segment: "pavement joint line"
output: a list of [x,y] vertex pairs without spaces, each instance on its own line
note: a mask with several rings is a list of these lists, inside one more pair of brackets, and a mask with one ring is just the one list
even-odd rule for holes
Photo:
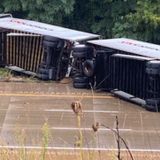
[[85,98],[83,99],[88,98],[102,99],[111,98],[111,99],[115,97],[112,96],[104,95],[103,96],[99,95],[99,96],[94,95],[94,97],[91,95],[92,96],[88,95],[69,95],[65,94],[67,95],[58,94],[52,95],[54,94],[39,94],[25,93],[21,94],[23,93],[0,93],[0,96],[10,96],[25,97],[51,97],[55,98],[53,97],[58,98],[77,98],[75,97],[80,98]]
[[[116,114],[120,112],[118,111],[112,111],[98,110],[84,110],[81,112],[86,113],[116,113]],[[50,112],[72,112],[73,114],[73,110],[67,109],[46,109],[43,111]]]
[[[59,150],[66,151],[82,151],[80,150],[87,151],[118,151],[118,149],[110,148],[102,148],[104,147],[100,148],[102,147],[96,148],[90,148],[82,147],[84,148],[68,147],[49,147],[45,148],[49,151],[50,150],[57,150],[61,151]],[[20,149],[24,148],[29,150],[30,149],[40,150],[44,148],[40,146],[25,146],[9,145],[3,145],[5,146],[0,146],[0,149],[6,149],[4,148],[11,149]],[[130,151],[133,152],[150,152],[159,153],[160,151],[160,149],[134,149],[130,148]],[[123,152],[129,151],[126,149],[121,149],[122,153]]]
[[[65,130],[72,131],[76,131],[80,130],[85,131],[93,131],[93,129],[88,127],[89,128],[78,128],[74,127],[76,128],[64,127],[50,127],[49,129],[51,130],[64,131],[62,130],[67,131]],[[122,132],[126,132],[137,133],[141,133],[139,134],[143,133],[147,133],[147,134],[151,133],[155,134],[154,133],[158,134],[156,133],[160,133],[160,129],[159,131],[149,130],[144,130],[146,131],[141,130],[129,129],[125,128],[127,129],[120,128],[119,131]],[[41,126],[39,127],[26,127],[22,126],[23,129],[26,130],[41,130]],[[105,128],[101,128],[100,127],[99,132],[108,131],[114,133],[109,129]],[[6,126],[5,129],[8,130],[15,130],[15,126],[11,127],[12,126]],[[0,127],[1,130],[3,127]],[[114,128],[111,129],[115,130]],[[21,127],[20,125],[19,127]]]
[[[93,131],[93,129],[91,128],[78,128],[74,127],[76,128],[72,127],[73,128],[65,127],[51,127],[51,129],[55,130],[53,129],[58,130],[80,130],[89,131]],[[112,131],[110,129],[104,128],[99,128],[99,131]],[[132,131],[132,129],[121,129],[120,127],[119,131],[127,131],[125,132],[129,131]],[[113,128],[113,130],[114,130],[114,129]]]

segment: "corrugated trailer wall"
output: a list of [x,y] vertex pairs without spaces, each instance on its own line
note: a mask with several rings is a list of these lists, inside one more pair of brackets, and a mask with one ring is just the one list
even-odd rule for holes
[[111,88],[120,90],[140,98],[143,99],[155,98],[159,98],[160,96],[160,80],[159,75],[151,75],[146,72],[146,67],[148,62],[149,62],[154,59],[144,57],[136,56],[124,55],[116,54],[110,57],[110,74]]
[[112,90],[110,74],[110,58],[112,55],[117,53],[129,55],[129,53],[127,53],[115,50],[107,48],[98,48],[96,52],[96,59],[95,57],[96,65],[95,69],[96,85],[96,89],[99,89],[108,91]]
[[7,34],[7,42],[6,61],[6,65],[10,65],[19,67],[24,69],[28,71],[37,72],[39,65],[42,61],[44,50],[43,52],[42,41],[42,36],[34,34],[27,33],[16,31],[12,31],[12,32]]
[[98,50],[96,53],[96,66],[95,71],[96,69],[95,73],[96,77],[96,89],[110,90],[111,86],[110,77],[110,64],[109,66],[110,60],[110,56],[114,54],[116,52],[112,50],[107,49],[109,50]]

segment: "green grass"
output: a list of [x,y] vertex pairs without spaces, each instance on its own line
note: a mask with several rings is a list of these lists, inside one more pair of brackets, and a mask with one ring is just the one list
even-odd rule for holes
[[0,78],[7,78],[11,76],[11,71],[5,68],[0,68]]
[[23,82],[21,81],[26,82],[39,82],[39,80],[33,76],[29,76],[25,75],[16,74],[16,72],[14,72],[6,68],[0,68],[0,80],[3,81],[7,82],[14,81],[19,82],[17,81]]

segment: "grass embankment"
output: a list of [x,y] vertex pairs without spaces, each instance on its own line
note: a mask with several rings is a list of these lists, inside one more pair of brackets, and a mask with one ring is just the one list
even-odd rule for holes
[[10,80],[12,76],[11,71],[5,68],[0,68],[0,80],[10,81],[8,80]]
[[32,76],[22,75],[24,74],[17,73],[6,68],[0,68],[0,81],[3,82],[38,82],[40,81],[36,78]]

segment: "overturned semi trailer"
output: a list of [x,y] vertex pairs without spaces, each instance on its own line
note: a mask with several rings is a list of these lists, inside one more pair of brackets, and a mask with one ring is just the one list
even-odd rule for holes
[[62,79],[66,75],[70,59],[70,55],[72,46],[76,43],[85,43],[87,40],[98,39],[99,35],[92,34],[74,30],[52,25],[42,23],[28,20],[14,18],[10,15],[6,15],[2,14],[0,17],[0,66],[8,66],[10,69],[18,71],[22,73],[33,75],[38,77],[44,80],[58,80]]
[[[81,82],[88,77],[90,85],[95,86],[92,88],[99,89],[110,91],[120,97],[146,107],[146,109],[151,110],[158,111],[160,107],[160,46],[158,45],[143,42],[124,38],[118,38],[120,39],[97,40],[88,41],[87,46],[84,46],[84,51],[86,47],[91,48],[90,53],[86,53],[93,56],[86,56],[81,62],[81,67],[83,78],[79,78],[79,82]],[[80,84],[74,87],[83,87],[85,86]],[[75,52],[75,57],[80,54]],[[76,49],[80,48],[79,44]]]

